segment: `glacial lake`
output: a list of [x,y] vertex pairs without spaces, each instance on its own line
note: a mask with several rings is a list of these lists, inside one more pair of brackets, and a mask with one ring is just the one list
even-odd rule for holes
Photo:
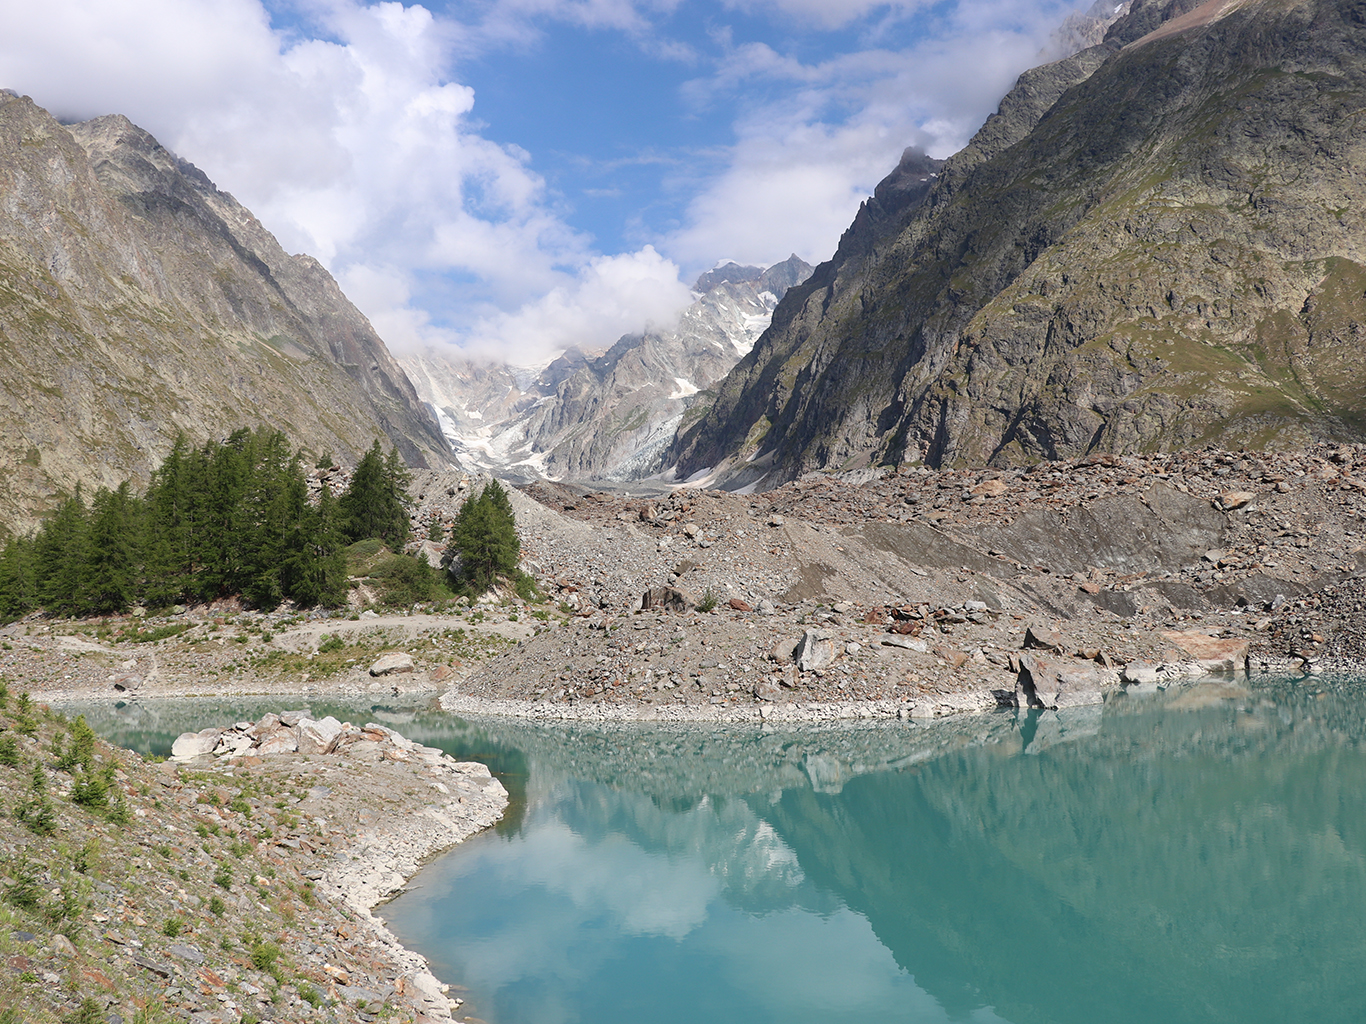
[[[868,723],[797,730],[580,725],[456,719],[421,709],[312,707],[315,713],[385,721],[419,741],[493,764],[516,803],[501,825],[428,864],[405,894],[378,911],[405,942],[428,956],[438,977],[467,986],[463,1011],[495,1024],[1010,1021],[1014,1024],[1359,1021],[1366,997],[1366,683],[1313,678],[1245,688],[1214,682],[1070,712],[973,716],[934,723]],[[100,732],[135,749],[166,751],[177,732],[281,709],[277,698],[268,707],[197,702],[80,708]]]

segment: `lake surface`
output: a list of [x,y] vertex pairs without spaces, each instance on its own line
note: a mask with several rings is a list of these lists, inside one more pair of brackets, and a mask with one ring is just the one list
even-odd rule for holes
[[1366,1003],[1366,685],[1311,679],[1243,690],[1214,683],[1067,713],[977,716],[931,724],[885,723],[797,731],[531,724],[504,720],[462,721],[419,711],[379,708],[404,733],[465,758],[479,752],[504,774],[517,806],[498,828],[470,840],[424,869],[410,891],[380,911],[403,940],[429,957],[438,976],[469,986],[465,1010],[495,1024],[729,1022],[1212,1022],[1359,1021]]

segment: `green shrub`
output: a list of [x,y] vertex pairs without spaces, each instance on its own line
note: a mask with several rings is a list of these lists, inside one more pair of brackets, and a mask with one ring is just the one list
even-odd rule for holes
[[258,943],[253,946],[250,957],[253,965],[260,971],[269,972],[273,969],[281,953],[279,947],[272,943]]
[[162,929],[162,933],[167,936],[173,938],[177,937],[181,934],[183,927],[183,922],[176,918],[168,918],[163,925]]
[[0,736],[0,765],[17,768],[23,763],[18,750],[17,741],[13,736]]
[[113,773],[113,766],[109,765],[99,772],[82,771],[76,776],[72,786],[71,797],[74,803],[87,808],[108,808],[110,790],[114,782]]
[[28,911],[36,911],[40,908],[43,890],[32,868],[26,860],[21,860],[14,867],[12,884],[5,890],[4,899],[15,906]]
[[215,916],[220,916],[226,911],[226,906],[223,900],[216,895],[210,898],[208,906],[209,911]]
[[78,1009],[62,1017],[62,1024],[104,1024],[104,1013],[101,1004],[91,997],[85,997]]
[[326,654],[336,652],[344,649],[346,645],[343,639],[338,635],[323,634],[320,638],[318,649],[318,653]]
[[414,604],[433,600],[438,595],[438,578],[424,558],[404,555],[390,555],[381,558],[371,570],[370,576],[380,584],[380,603],[390,607],[407,607]]

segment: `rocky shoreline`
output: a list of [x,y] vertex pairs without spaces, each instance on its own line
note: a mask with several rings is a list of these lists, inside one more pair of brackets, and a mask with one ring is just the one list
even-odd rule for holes
[[[0,717],[0,739],[17,736],[13,754],[0,759],[0,779],[16,800],[2,799],[15,824],[0,840],[0,1006],[24,1012],[23,1021],[44,1022],[82,1011],[106,1019],[180,1019],[205,1024],[326,1019],[341,1022],[387,1020],[422,1022],[468,1019],[470,1007],[431,974],[425,958],[403,947],[372,909],[402,888],[426,859],[498,821],[507,804],[507,793],[482,764],[462,763],[379,725],[354,726],[297,712],[180,737],[176,759],[157,765],[93,739],[80,721],[11,697]],[[111,796],[93,802],[84,787],[94,771],[109,772]],[[90,768],[57,752],[88,743]]]

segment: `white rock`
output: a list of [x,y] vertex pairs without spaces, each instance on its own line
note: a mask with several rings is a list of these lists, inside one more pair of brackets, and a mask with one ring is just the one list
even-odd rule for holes
[[405,653],[389,653],[381,656],[370,668],[369,672],[372,677],[381,677],[396,673],[414,672],[414,663],[412,657]]
[[328,716],[318,721],[307,719],[297,725],[298,741],[297,751],[302,754],[326,754],[332,750],[342,732],[342,724],[332,716]]
[[804,672],[824,669],[832,664],[836,656],[836,649],[824,630],[807,629],[797,646],[795,656],[799,668]]
[[209,728],[196,733],[184,733],[175,740],[172,747],[172,760],[188,760],[202,755],[211,754],[223,733],[223,729]]

